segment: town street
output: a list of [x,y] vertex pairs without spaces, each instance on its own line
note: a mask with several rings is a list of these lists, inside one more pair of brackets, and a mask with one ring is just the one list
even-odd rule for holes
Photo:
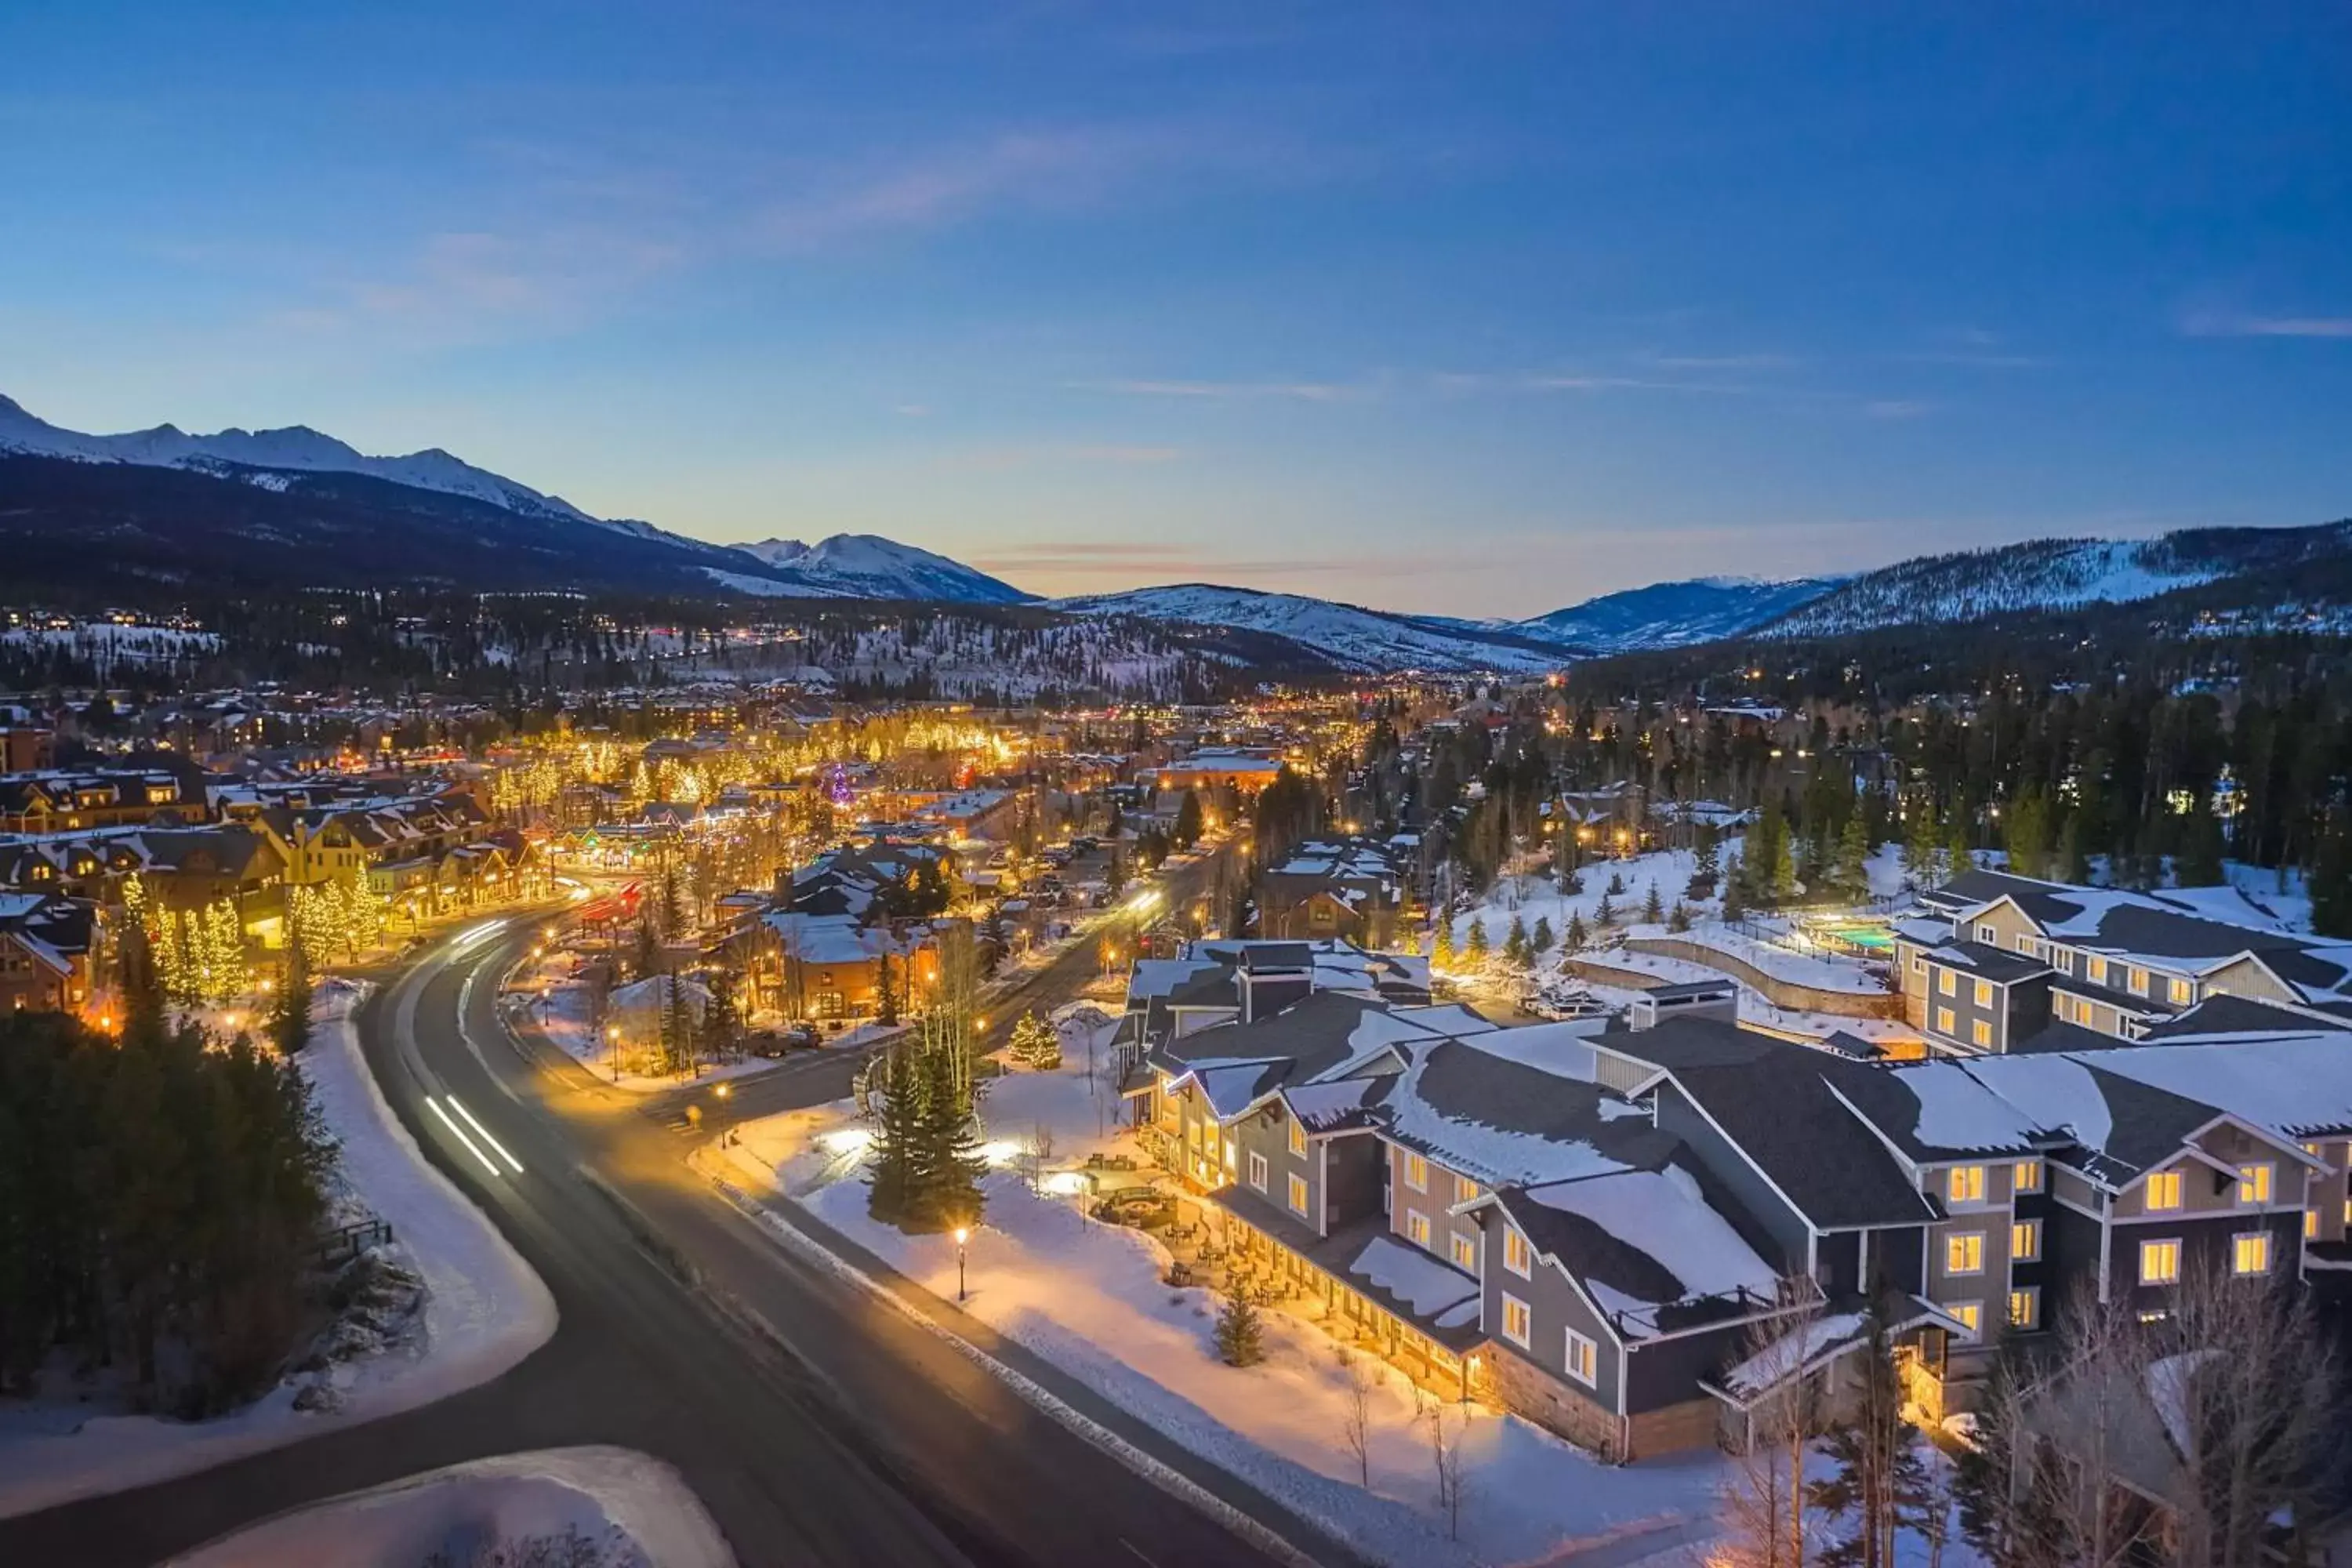
[[[557,1053],[515,1040],[498,1017],[497,981],[536,932],[536,921],[516,917],[494,933],[442,943],[385,986],[362,1016],[362,1040],[386,1096],[431,1158],[474,1196],[553,1292],[562,1322],[551,1343],[503,1378],[432,1406],[145,1489],[0,1522],[0,1561],[100,1567],[147,1563],[277,1511],[435,1467],[516,1449],[597,1442],[640,1448],[679,1468],[748,1564],[1246,1563],[1274,1560],[1025,1401],[948,1341],[779,1246],[686,1169],[692,1141]],[[1280,1507],[1162,1439],[1077,1384],[969,1324],[997,1357],[1322,1562],[1347,1559]],[[495,1173],[429,1113],[427,1096],[459,1100],[496,1139]],[[761,1094],[811,1104],[835,1093],[830,1064],[774,1074]],[[1024,984],[1041,1005],[1094,961],[1089,951]]]

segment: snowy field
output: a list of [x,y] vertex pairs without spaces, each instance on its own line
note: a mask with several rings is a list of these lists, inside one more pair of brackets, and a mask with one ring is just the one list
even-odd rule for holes
[[719,1530],[677,1471],[647,1455],[609,1447],[585,1447],[507,1455],[431,1471],[268,1520],[171,1561],[170,1568],[412,1568],[427,1562],[523,1563],[520,1553],[496,1558],[478,1554],[499,1545],[555,1539],[578,1554],[545,1558],[550,1568],[729,1568],[736,1562]]
[[[1723,1463],[1713,1451],[1612,1469],[1518,1418],[1418,1396],[1402,1376],[1370,1360],[1343,1363],[1338,1345],[1307,1323],[1268,1312],[1265,1363],[1237,1370],[1217,1359],[1212,1335],[1216,1302],[1209,1291],[1164,1285],[1165,1250],[1145,1233],[1087,1220],[1051,1175],[1100,1147],[1135,1152],[1133,1143],[1099,1131],[1117,1095],[1106,1071],[1088,1083],[1083,1040],[1070,1032],[1061,1069],[992,1079],[982,1109],[998,1168],[986,1180],[987,1218],[967,1247],[969,1311],[1205,1458],[1240,1476],[1379,1562],[1411,1564],[1564,1563],[1600,1542],[1616,1542],[1607,1559],[1622,1563],[1709,1539]],[[951,1300],[957,1282],[956,1247],[950,1237],[908,1237],[867,1218],[859,1126],[844,1102],[747,1125],[728,1152],[738,1170],[767,1180],[925,1288]],[[1463,1443],[1467,1480],[1457,1542],[1438,1507],[1428,1411],[1442,1409],[1447,1439]],[[1370,1489],[1345,1436],[1355,1367],[1370,1382]],[[1053,1142],[1041,1192],[1032,1191],[1020,1151],[1042,1130]]]
[[330,981],[320,985],[313,1042],[302,1059],[319,1110],[341,1146],[342,1174],[355,1194],[393,1227],[426,1287],[422,1334],[373,1358],[343,1363],[333,1371],[333,1408],[305,1412],[293,1407],[299,1383],[290,1378],[242,1411],[205,1422],[184,1423],[146,1415],[88,1415],[84,1406],[0,1405],[0,1518],[159,1481],[320,1434],[419,1406],[499,1376],[550,1338],[556,1325],[555,1305],[541,1281],[456,1186],[428,1163],[385,1102],[360,1052],[352,1014],[362,993],[350,982]]

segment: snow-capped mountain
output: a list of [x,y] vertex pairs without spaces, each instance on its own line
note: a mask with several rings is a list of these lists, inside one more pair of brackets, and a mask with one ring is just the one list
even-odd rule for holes
[[772,568],[779,585],[762,588],[730,583],[750,592],[868,598],[1010,604],[1029,602],[1034,596],[1006,583],[940,554],[870,534],[842,534],[829,536],[813,546],[797,540],[772,539],[733,547]]
[[1446,671],[1496,671],[1533,674],[1554,670],[1567,662],[1571,651],[1510,630],[1489,630],[1469,622],[1438,623],[1307,596],[1195,584],[1150,588],[1051,601],[1051,607],[1092,616],[1132,616],[1270,634],[1289,640],[1342,669],[1368,672],[1415,668]]
[[[305,426],[194,435],[168,424],[121,435],[92,436],[49,424],[0,395],[0,455],[58,458],[82,464],[173,468],[281,493],[307,476],[354,475],[493,507],[512,517],[563,531],[583,525],[699,559],[702,574],[717,586],[768,596],[939,600],[980,603],[1020,603],[1032,595],[942,556],[872,535],[837,534],[813,546],[781,539],[744,547],[720,545],[670,532],[646,521],[597,519],[558,497],[473,466],[437,447],[397,457],[369,457],[342,441]],[[479,543],[514,545],[502,528],[481,533]],[[561,547],[559,536],[531,543]]]
[[2352,522],[2304,528],[2186,530],[2144,541],[2042,540],[1906,561],[1853,578],[1761,628],[1757,634],[1778,638],[1839,635],[1895,626],[1966,622],[2021,611],[2062,610],[2099,604],[2130,604],[2178,590],[2345,558],[2352,550]]
[[1826,578],[1771,581],[1738,577],[1708,577],[1661,584],[1605,595],[1516,625],[1525,633],[1610,653],[1678,647],[1736,637],[1783,616],[1836,588],[1845,578]]
[[306,426],[256,431],[230,428],[209,435],[189,434],[168,423],[144,430],[111,436],[87,435],[47,424],[5,395],[0,395],[0,453],[58,457],[76,461],[180,468],[268,485],[270,475],[295,472],[343,472],[362,474],[408,486],[489,502],[515,514],[597,523],[644,536],[651,525],[596,520],[562,500],[473,466],[437,447],[397,457],[372,457]]

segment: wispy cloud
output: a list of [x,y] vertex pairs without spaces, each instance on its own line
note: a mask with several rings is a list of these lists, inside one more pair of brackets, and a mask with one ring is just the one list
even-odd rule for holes
[[580,323],[627,291],[677,263],[680,253],[672,246],[615,234],[577,231],[525,238],[482,230],[428,235],[400,264],[386,269],[330,275],[316,283],[312,300],[275,313],[272,325],[314,335],[382,334],[408,346],[439,346],[498,337],[522,330],[564,329]]
[[2274,338],[2352,340],[2352,316],[2263,315],[2203,311],[2191,313],[2180,323],[2183,334],[2193,337],[2223,338]]

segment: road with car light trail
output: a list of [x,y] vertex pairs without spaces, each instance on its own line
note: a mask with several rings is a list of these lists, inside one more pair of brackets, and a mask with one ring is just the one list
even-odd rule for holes
[[[645,1450],[681,1469],[746,1564],[1264,1563],[1297,1559],[1262,1552],[1020,1396],[955,1345],[776,1243],[685,1169],[688,1142],[554,1049],[517,1040],[499,1019],[497,985],[535,929],[520,918],[436,945],[373,996],[359,1018],[364,1049],[387,1098],[429,1156],[477,1202],[548,1284],[561,1318],[551,1342],[501,1378],[435,1405],[150,1488],[0,1522],[0,1562],[98,1568],[150,1563],[275,1512],[444,1465],[521,1449],[603,1442]],[[931,1312],[1095,1422],[1325,1563],[1354,1560],[1271,1500],[1184,1451],[1071,1379],[944,1306]]]

